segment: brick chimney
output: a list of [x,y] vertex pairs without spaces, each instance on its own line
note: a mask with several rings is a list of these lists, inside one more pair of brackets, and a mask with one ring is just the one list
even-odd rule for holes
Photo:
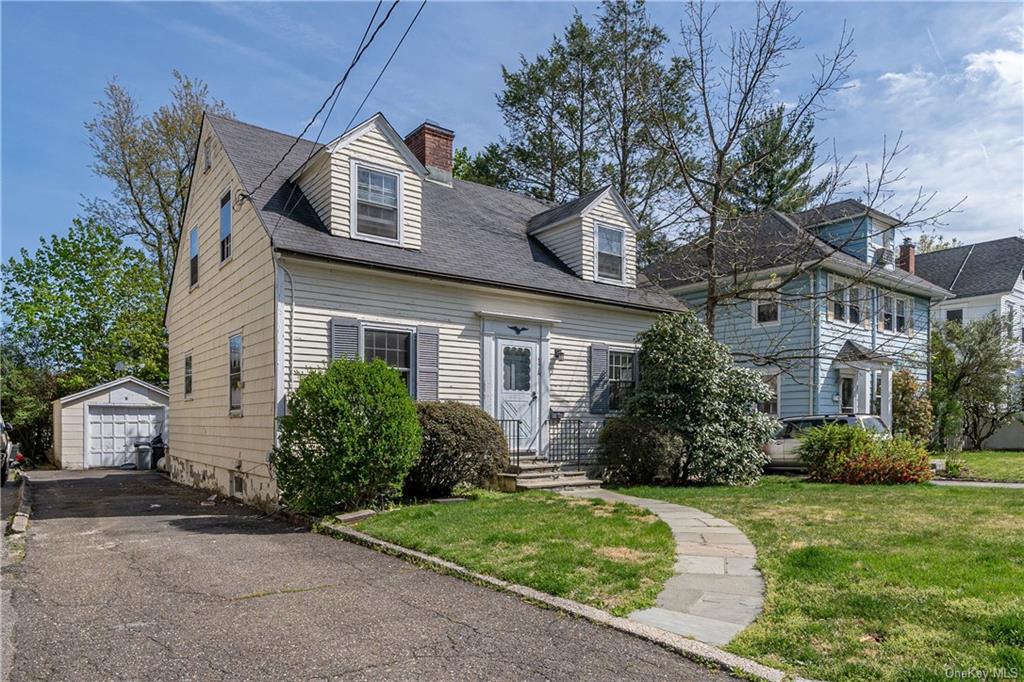
[[897,263],[898,267],[906,271],[911,274],[915,274],[916,265],[915,264],[915,245],[911,239],[906,237],[900,247],[899,254]]
[[454,132],[428,120],[422,124],[406,136],[405,143],[413,153],[427,169],[431,178],[449,184],[451,183],[452,172]]

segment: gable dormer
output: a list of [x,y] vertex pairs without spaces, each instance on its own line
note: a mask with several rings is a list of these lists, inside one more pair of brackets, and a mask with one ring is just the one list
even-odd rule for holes
[[421,224],[422,185],[429,175],[429,171],[394,130],[382,114],[378,113],[318,150],[290,179],[298,185],[330,232],[336,236],[380,243],[417,250],[421,247]]
[[611,187],[604,187],[532,217],[529,222],[529,234],[537,239],[583,279],[619,286],[636,288],[636,235],[638,224],[623,200]]
[[853,200],[845,200],[793,215],[797,222],[811,231],[818,237],[832,246],[874,266],[893,270],[896,264],[895,239],[895,229],[899,224],[899,220]]

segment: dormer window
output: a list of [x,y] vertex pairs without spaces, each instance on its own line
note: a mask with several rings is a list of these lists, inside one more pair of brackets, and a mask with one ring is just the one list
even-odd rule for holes
[[400,192],[400,178],[399,174],[362,166],[356,165],[357,186],[355,193],[357,197],[354,219],[355,234],[361,237],[381,241],[400,242],[399,196]]
[[617,282],[622,282],[624,277],[624,230],[602,225],[597,225],[597,276],[599,280],[607,280]]

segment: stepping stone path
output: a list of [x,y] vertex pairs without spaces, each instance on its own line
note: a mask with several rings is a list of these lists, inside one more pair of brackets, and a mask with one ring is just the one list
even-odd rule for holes
[[600,499],[628,504],[649,510],[670,526],[676,542],[675,575],[667,581],[654,606],[628,614],[629,619],[713,645],[725,645],[751,623],[762,612],[764,584],[760,571],[755,567],[756,550],[743,533],[730,523],[694,508],[650,499],[634,497],[603,489],[563,490],[566,496]]

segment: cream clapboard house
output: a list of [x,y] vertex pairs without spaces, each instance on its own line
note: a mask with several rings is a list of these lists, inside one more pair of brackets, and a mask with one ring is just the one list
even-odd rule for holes
[[681,309],[683,305],[636,273],[635,220],[615,192],[606,188],[559,206],[450,177],[454,133],[428,122],[403,139],[379,113],[326,145],[318,145],[292,137],[229,119],[205,117],[167,313],[170,371],[171,474],[176,480],[255,501],[272,502],[277,496],[267,458],[275,442],[276,422],[302,375],[336,357],[381,358],[399,370],[417,400],[456,400],[479,405],[500,420],[522,450],[562,456],[577,445],[586,450],[607,413],[614,412],[635,381],[634,339],[659,313]]

